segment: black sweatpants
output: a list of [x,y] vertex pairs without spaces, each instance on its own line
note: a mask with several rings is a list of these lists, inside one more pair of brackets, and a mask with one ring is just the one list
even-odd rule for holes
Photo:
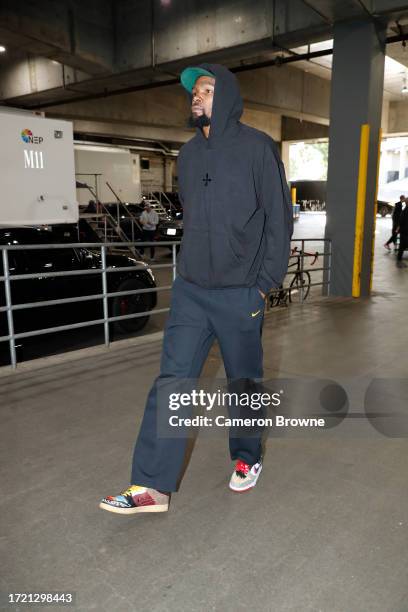
[[397,242],[398,233],[396,231],[398,224],[394,223],[393,224],[391,237],[389,239],[385,244],[387,245],[391,243],[394,243],[395,246]]
[[[164,334],[160,373],[154,382],[148,396],[141,428],[135,445],[132,468],[131,483],[168,492],[176,490],[183,465],[188,438],[161,437],[157,434],[159,390],[165,385],[177,379],[198,379],[214,339],[218,340],[224,363],[227,379],[250,379],[258,381],[263,375],[263,353],[261,339],[264,311],[264,300],[256,287],[206,289],[185,280],[179,275],[173,283],[170,311]],[[230,432],[229,446],[231,459],[241,459],[251,465],[259,461],[261,454],[261,432],[247,437],[237,437]]]

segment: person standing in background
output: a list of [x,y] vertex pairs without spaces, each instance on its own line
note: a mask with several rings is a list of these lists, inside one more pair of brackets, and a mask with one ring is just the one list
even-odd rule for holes
[[399,245],[396,265],[400,268],[405,268],[408,266],[402,261],[404,250],[408,248],[408,208],[406,200],[399,217],[399,221],[398,225],[396,229],[397,233],[399,232],[400,236],[400,240]]
[[395,203],[394,209],[392,215],[392,233],[389,239],[384,245],[385,248],[390,251],[391,249],[390,244],[393,243],[396,250],[398,232],[397,231],[398,227],[403,204],[406,200],[405,196],[401,195],[399,201]]
[[[144,210],[141,215],[139,220],[143,228],[142,239],[143,242],[153,242],[156,231],[157,226],[159,222],[159,218],[157,212],[153,210],[149,202],[147,202]],[[155,261],[155,247],[150,245],[150,251],[151,261]],[[142,255],[144,254],[144,247],[141,247],[139,250]]]

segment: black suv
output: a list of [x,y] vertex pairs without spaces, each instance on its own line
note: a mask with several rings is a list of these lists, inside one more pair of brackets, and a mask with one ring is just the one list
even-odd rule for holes
[[[68,248],[8,251],[9,266],[11,279],[12,305],[100,294],[102,290],[102,273],[67,276],[42,276],[43,273],[97,269],[102,268],[100,249],[92,250],[79,246],[74,248]],[[42,306],[13,311],[14,329],[17,333],[103,318],[103,299],[95,299],[51,306]],[[144,268],[119,272],[108,272],[107,277],[108,292],[115,292],[140,289],[156,288],[154,277],[147,265],[123,254],[111,250],[106,257],[108,267],[129,267],[140,265]],[[10,245],[57,244],[61,243],[61,230],[53,232],[42,228],[0,228],[0,245]],[[157,292],[153,290],[141,294],[108,298],[109,316],[119,316],[152,310],[157,305]],[[114,329],[121,333],[137,332],[145,326],[149,318],[149,315],[115,322]],[[8,334],[6,311],[0,313],[0,337]],[[4,281],[0,281],[0,306],[5,307],[5,292]],[[36,274],[33,278],[13,281],[12,276],[18,274]],[[3,276],[3,263],[0,257],[0,276]]]

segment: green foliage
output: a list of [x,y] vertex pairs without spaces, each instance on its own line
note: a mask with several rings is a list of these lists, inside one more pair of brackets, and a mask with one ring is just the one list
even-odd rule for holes
[[290,145],[289,154],[289,174],[290,180],[327,180],[328,154],[328,141],[324,142],[308,143],[301,142]]

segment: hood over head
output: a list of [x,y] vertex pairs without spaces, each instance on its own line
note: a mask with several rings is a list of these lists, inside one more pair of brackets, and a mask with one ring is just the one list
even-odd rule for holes
[[[239,121],[243,111],[243,103],[239,88],[238,80],[232,72],[224,66],[219,64],[203,63],[196,66],[212,73],[215,78],[215,86],[212,111],[210,132],[208,142],[214,142],[234,134],[237,130]],[[206,140],[201,128],[197,128],[197,132]],[[187,92],[191,104],[192,98],[192,94]]]

